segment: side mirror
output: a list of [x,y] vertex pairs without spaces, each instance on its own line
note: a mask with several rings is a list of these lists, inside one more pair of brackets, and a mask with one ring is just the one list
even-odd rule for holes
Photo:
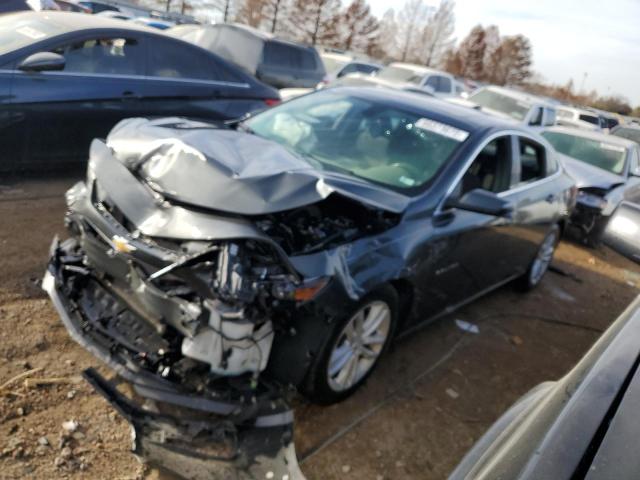
[[29,56],[18,65],[18,69],[27,72],[58,71],[63,70],[65,66],[65,58],[61,55],[51,52],[39,52]]
[[511,214],[513,210],[513,205],[508,201],[503,199],[494,193],[483,189],[474,189],[458,199],[449,198],[445,203],[445,207],[454,208],[495,216],[507,216]]

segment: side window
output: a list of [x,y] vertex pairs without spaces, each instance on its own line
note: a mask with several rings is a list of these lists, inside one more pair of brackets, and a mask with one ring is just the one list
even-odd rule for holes
[[59,46],[51,51],[65,57],[65,65],[64,72],[98,74],[144,75],[144,68],[145,64],[143,50],[136,39],[118,38],[95,38],[75,42]]
[[348,74],[360,71],[358,67],[358,64],[350,63],[351,64],[347,64],[339,73],[338,76],[341,77]]
[[546,108],[545,106],[544,113],[544,125],[547,126],[551,126],[555,125],[556,121],[556,110],[552,108]]
[[475,159],[464,175],[456,191],[456,195],[461,196],[475,189],[483,189],[491,192],[498,193],[508,190],[510,186],[511,178],[512,159],[511,146],[511,136],[504,136],[493,140],[486,145]]
[[519,137],[520,180],[519,184],[526,184],[546,177],[547,168],[546,165],[546,151],[543,146],[531,140]]
[[530,121],[529,120],[529,125],[536,126],[541,126],[542,124],[543,111],[541,107],[535,107],[535,111],[534,111]]
[[451,83],[451,79],[447,77],[440,77],[440,92],[446,93],[450,93],[452,89]]
[[369,74],[370,74],[378,70],[378,68],[374,66],[370,65],[362,64],[357,64],[357,70],[362,73]]
[[164,39],[154,36],[153,42],[150,42],[148,67],[148,75],[150,76],[180,79],[213,80],[220,80],[221,73],[209,55],[205,52],[181,42]]
[[306,70],[316,70],[316,61],[313,53],[305,49],[289,45],[283,43],[270,41],[265,44],[264,53],[264,62],[270,65]]
[[451,81],[449,78],[438,75],[433,75],[428,78],[425,85],[429,86],[433,88],[435,92],[444,93],[449,93],[451,90]]

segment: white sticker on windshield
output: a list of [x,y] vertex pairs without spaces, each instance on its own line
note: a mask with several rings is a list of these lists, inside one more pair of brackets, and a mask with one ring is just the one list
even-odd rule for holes
[[31,27],[27,26],[23,26],[15,30],[19,33],[32,39],[37,40],[42,38],[46,36],[46,34]]
[[469,134],[469,133],[465,131],[440,122],[425,118],[421,118],[414,123],[416,127],[457,141],[462,142],[466,140]]
[[416,182],[414,179],[405,176],[401,176],[399,179],[400,182],[405,185],[411,187],[409,186],[414,186]]
[[605,150],[616,151],[614,152],[624,153],[626,148],[615,145],[604,143],[600,143],[600,147]]

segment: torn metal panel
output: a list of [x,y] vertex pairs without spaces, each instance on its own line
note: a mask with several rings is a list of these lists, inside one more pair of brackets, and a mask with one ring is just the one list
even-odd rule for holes
[[223,419],[199,418],[184,412],[175,414],[155,413],[142,409],[119,392],[93,369],[87,369],[82,376],[132,425],[132,451],[150,465],[171,472],[188,480],[261,480],[266,479],[305,480],[298,465],[293,442],[292,423],[285,425],[242,426]]
[[235,130],[211,129],[204,135],[198,123],[175,118],[158,120],[132,119],[119,123],[108,136],[107,143],[114,156],[145,179],[149,185],[166,197],[192,205],[236,214],[257,215],[292,209],[320,201],[334,192],[396,213],[402,212],[410,202],[408,197],[351,176],[319,170],[303,158],[295,155],[282,146],[254,135]]
[[604,242],[615,250],[639,263],[640,263],[640,205],[628,202],[622,202],[618,207],[608,223],[604,233]]

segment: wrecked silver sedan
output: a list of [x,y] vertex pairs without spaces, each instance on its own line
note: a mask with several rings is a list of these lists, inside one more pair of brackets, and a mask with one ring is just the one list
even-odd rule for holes
[[412,94],[372,89],[338,88],[303,96],[225,129],[178,118],[156,120],[132,119],[121,122],[105,140],[92,143],[86,180],[67,192],[69,240],[54,244],[45,285],[72,336],[132,383],[137,393],[172,412],[152,413],[137,406],[92,370],[85,375],[135,426],[137,452],[172,470],[181,471],[185,455],[197,456],[190,478],[205,478],[224,464],[249,476],[272,472],[267,478],[295,478],[296,465],[291,440],[291,415],[281,393],[291,384],[315,402],[328,403],[344,399],[365,381],[391,340],[515,278],[526,290],[541,282],[575,199],[574,183],[555,159],[555,152],[536,134],[468,110]]
[[562,162],[571,176],[576,179],[578,189],[577,204],[570,223],[578,229],[581,237],[586,243],[594,247],[600,244],[610,219],[622,201],[640,204],[640,148],[637,143],[620,137],[568,127],[551,127],[542,134],[561,155]]

